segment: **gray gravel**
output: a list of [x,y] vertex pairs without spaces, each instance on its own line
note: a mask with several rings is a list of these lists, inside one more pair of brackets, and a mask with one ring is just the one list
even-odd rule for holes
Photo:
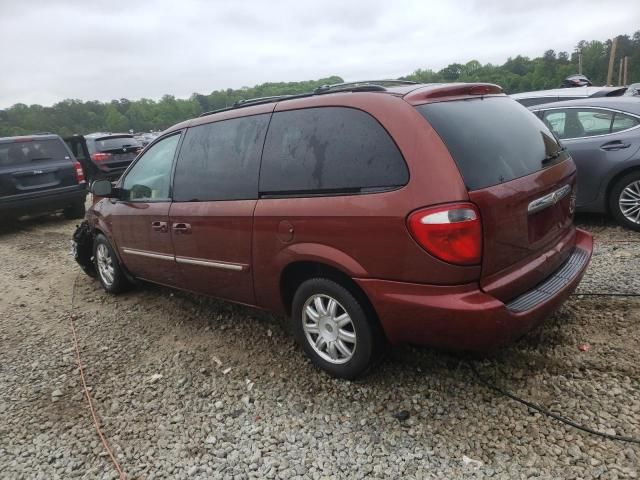
[[[577,431],[497,395],[477,383],[461,357],[424,348],[398,347],[375,372],[357,383],[334,380],[312,368],[292,340],[284,320],[249,309],[148,285],[116,298],[103,293],[96,281],[80,274],[66,251],[73,224],[56,217],[26,221],[0,234],[0,478],[118,478],[92,426],[75,363],[69,317],[74,281],[76,322],[87,378],[104,431],[129,478],[241,478],[602,478],[638,478],[640,447],[607,440]],[[574,297],[543,326],[514,345],[474,360],[482,374],[516,393],[578,421],[612,434],[640,436],[640,298]],[[604,240],[640,240],[640,236],[591,217],[579,221],[602,241],[581,289],[630,291],[637,287],[640,243],[629,242],[615,249]]]

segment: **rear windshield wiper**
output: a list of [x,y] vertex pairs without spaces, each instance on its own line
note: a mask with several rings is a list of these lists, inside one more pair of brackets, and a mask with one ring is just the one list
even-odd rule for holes
[[47,160],[51,160],[51,157],[39,157],[35,158],[32,158],[31,161]]
[[563,147],[551,154],[542,159],[541,163],[543,164],[541,165],[545,165],[557,159],[566,149],[567,148]]

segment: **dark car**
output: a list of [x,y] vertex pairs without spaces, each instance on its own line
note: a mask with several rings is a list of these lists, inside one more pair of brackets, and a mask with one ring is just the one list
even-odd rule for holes
[[589,99],[540,105],[531,108],[550,128],[568,150],[576,164],[578,173],[577,209],[588,212],[611,213],[619,223],[629,228],[640,231],[640,103],[636,98],[619,97]]
[[130,134],[124,133],[119,134],[107,133],[93,133],[82,136],[86,144],[88,155],[93,168],[90,174],[91,179],[100,178],[117,179],[135,158],[142,149],[142,144]]
[[50,134],[0,138],[0,215],[4,218],[62,210],[67,218],[84,218],[85,212],[86,184],[82,167],[59,136]]
[[563,80],[560,86],[562,88],[570,88],[588,86],[592,86],[592,82],[584,75],[580,74],[575,74],[567,77]]
[[544,124],[526,109],[490,84],[400,85],[361,84],[324,87],[314,93],[251,101],[175,125],[148,146],[114,186],[107,180],[93,183],[93,192],[99,200],[88,210],[87,221],[76,234],[79,263],[88,269],[93,266],[106,292],[120,293],[135,278],[205,294],[291,316],[296,339],[315,364],[335,376],[353,378],[379,358],[384,344],[406,342],[460,350],[483,350],[515,340],[554,312],[578,285],[592,254],[592,236],[574,227],[572,217],[576,175],[574,163]]

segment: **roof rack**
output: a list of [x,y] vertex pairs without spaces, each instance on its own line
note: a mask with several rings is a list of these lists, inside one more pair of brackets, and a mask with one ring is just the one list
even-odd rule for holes
[[231,106],[211,111],[205,112],[199,115],[201,117],[245,107],[270,103],[276,101],[296,99],[329,93],[350,92],[369,92],[384,91],[388,90],[382,84],[418,85],[417,82],[402,80],[368,80],[366,81],[348,82],[323,85],[308,93],[280,95],[260,97],[237,101]]
[[338,91],[383,91],[387,89],[382,84],[395,84],[406,85],[417,84],[417,82],[402,80],[396,80],[389,79],[385,80],[369,80],[322,85],[314,90],[314,94],[319,94]]

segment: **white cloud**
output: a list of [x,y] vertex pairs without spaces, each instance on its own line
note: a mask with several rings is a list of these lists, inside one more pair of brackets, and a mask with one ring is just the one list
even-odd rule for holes
[[455,2],[332,0],[309,2],[288,0],[219,2],[195,0],[144,2],[59,0],[54,2],[27,0],[6,5],[7,0],[0,0],[0,21],[1,69],[0,108],[19,102],[49,104],[67,98],[109,100],[115,98],[158,98],[167,92],[183,98],[194,92],[208,93],[215,89],[249,86],[268,81],[295,81],[337,74],[349,80],[400,76],[421,68],[440,69],[450,63],[476,60],[498,64],[515,55],[539,56],[548,49],[571,51],[579,40],[604,39],[620,33],[632,34],[638,27],[640,4],[635,0],[619,0],[614,8],[600,1],[511,0],[459,1]]

